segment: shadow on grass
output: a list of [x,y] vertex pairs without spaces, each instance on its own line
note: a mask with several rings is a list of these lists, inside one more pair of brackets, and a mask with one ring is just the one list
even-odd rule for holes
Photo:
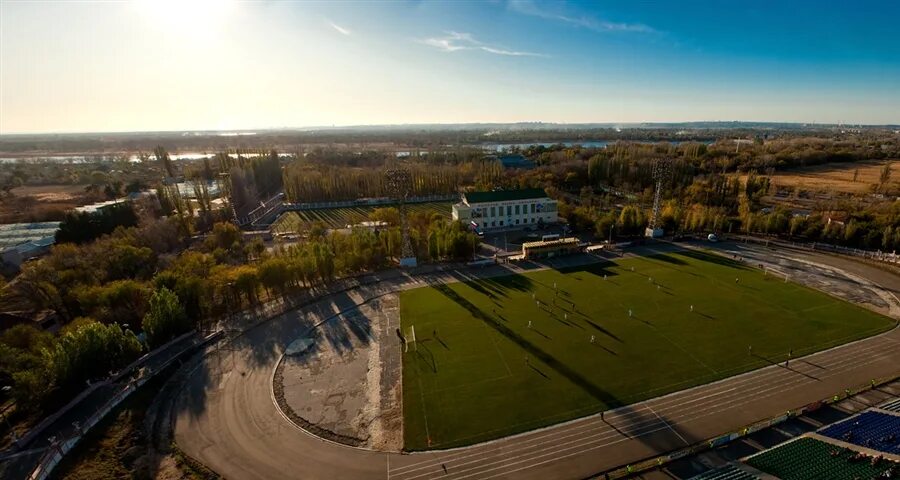
[[650,260],[655,260],[676,265],[683,266],[687,265],[689,263],[671,254],[667,253],[655,253],[650,255],[646,258]]
[[528,355],[542,362],[555,372],[568,380],[586,392],[604,405],[611,407],[621,406],[623,402],[607,391],[594,384],[589,380],[511,329],[485,313],[478,307],[445,285],[435,285],[435,289],[452,301],[466,309],[475,318],[481,321],[526,351]]
[[432,353],[427,344],[431,339],[424,339],[421,341],[416,342],[415,350],[416,358],[425,364],[433,373],[437,373],[437,367],[433,352]]
[[694,250],[683,250],[677,254],[702,261],[729,267],[742,270],[752,270],[747,265],[741,262],[718,255],[710,253]]
[[619,337],[600,325],[596,323],[592,320],[586,317],[586,322],[590,324],[594,329],[620,343],[624,343]]

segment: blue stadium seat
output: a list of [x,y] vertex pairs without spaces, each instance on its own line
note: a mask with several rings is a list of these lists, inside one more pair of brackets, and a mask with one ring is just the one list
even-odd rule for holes
[[874,411],[866,411],[859,415],[821,429],[818,433],[839,440],[882,452],[894,454],[900,454],[900,416]]

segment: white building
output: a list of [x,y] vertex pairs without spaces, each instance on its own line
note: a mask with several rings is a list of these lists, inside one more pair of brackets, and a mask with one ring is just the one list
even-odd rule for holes
[[513,190],[465,193],[461,202],[452,206],[452,218],[466,223],[471,223],[476,228],[482,231],[529,226],[534,226],[558,222],[557,209],[557,202],[549,198],[543,189],[526,189],[522,190]]

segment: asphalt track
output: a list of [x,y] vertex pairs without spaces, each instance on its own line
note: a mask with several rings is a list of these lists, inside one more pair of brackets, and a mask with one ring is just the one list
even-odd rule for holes
[[[805,357],[708,384],[596,415],[491,442],[453,450],[411,454],[374,452],[335,444],[306,433],[284,418],[273,402],[271,378],[282,348],[295,338],[300,327],[288,314],[252,330],[236,341],[225,360],[208,357],[192,375],[179,399],[175,422],[175,441],[184,452],[229,479],[397,479],[582,478],[727,432],[843,391],[848,387],[900,373],[900,329]],[[844,269],[881,285],[887,292],[900,290],[900,278],[880,269],[841,258],[816,254],[791,252],[799,258]],[[369,296],[415,285],[383,283],[334,298],[321,299],[322,305],[337,311],[348,309]],[[739,247],[752,250],[762,247]]]

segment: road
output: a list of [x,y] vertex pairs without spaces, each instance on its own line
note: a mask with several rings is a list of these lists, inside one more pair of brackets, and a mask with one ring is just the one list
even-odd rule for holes
[[[357,449],[324,441],[301,430],[283,417],[273,402],[272,375],[282,349],[305,328],[290,313],[255,328],[237,340],[226,363],[209,356],[191,376],[178,401],[174,438],[183,451],[229,479],[297,478],[326,479],[383,479],[406,480],[433,478],[463,479],[512,478],[580,478],[690,444],[838,393],[848,387],[900,373],[900,329],[792,361],[787,368],[784,363],[611,411],[503,439],[454,450],[411,454],[393,454]],[[798,259],[833,268],[824,274],[833,276],[840,269],[852,270],[852,275],[869,278],[889,290],[899,290],[900,278],[867,265],[813,253],[797,254]],[[343,311],[376,294],[420,285],[420,280],[406,278],[384,282],[320,301],[319,307]],[[461,280],[448,273],[440,281]],[[763,247],[740,246],[747,253]]]

